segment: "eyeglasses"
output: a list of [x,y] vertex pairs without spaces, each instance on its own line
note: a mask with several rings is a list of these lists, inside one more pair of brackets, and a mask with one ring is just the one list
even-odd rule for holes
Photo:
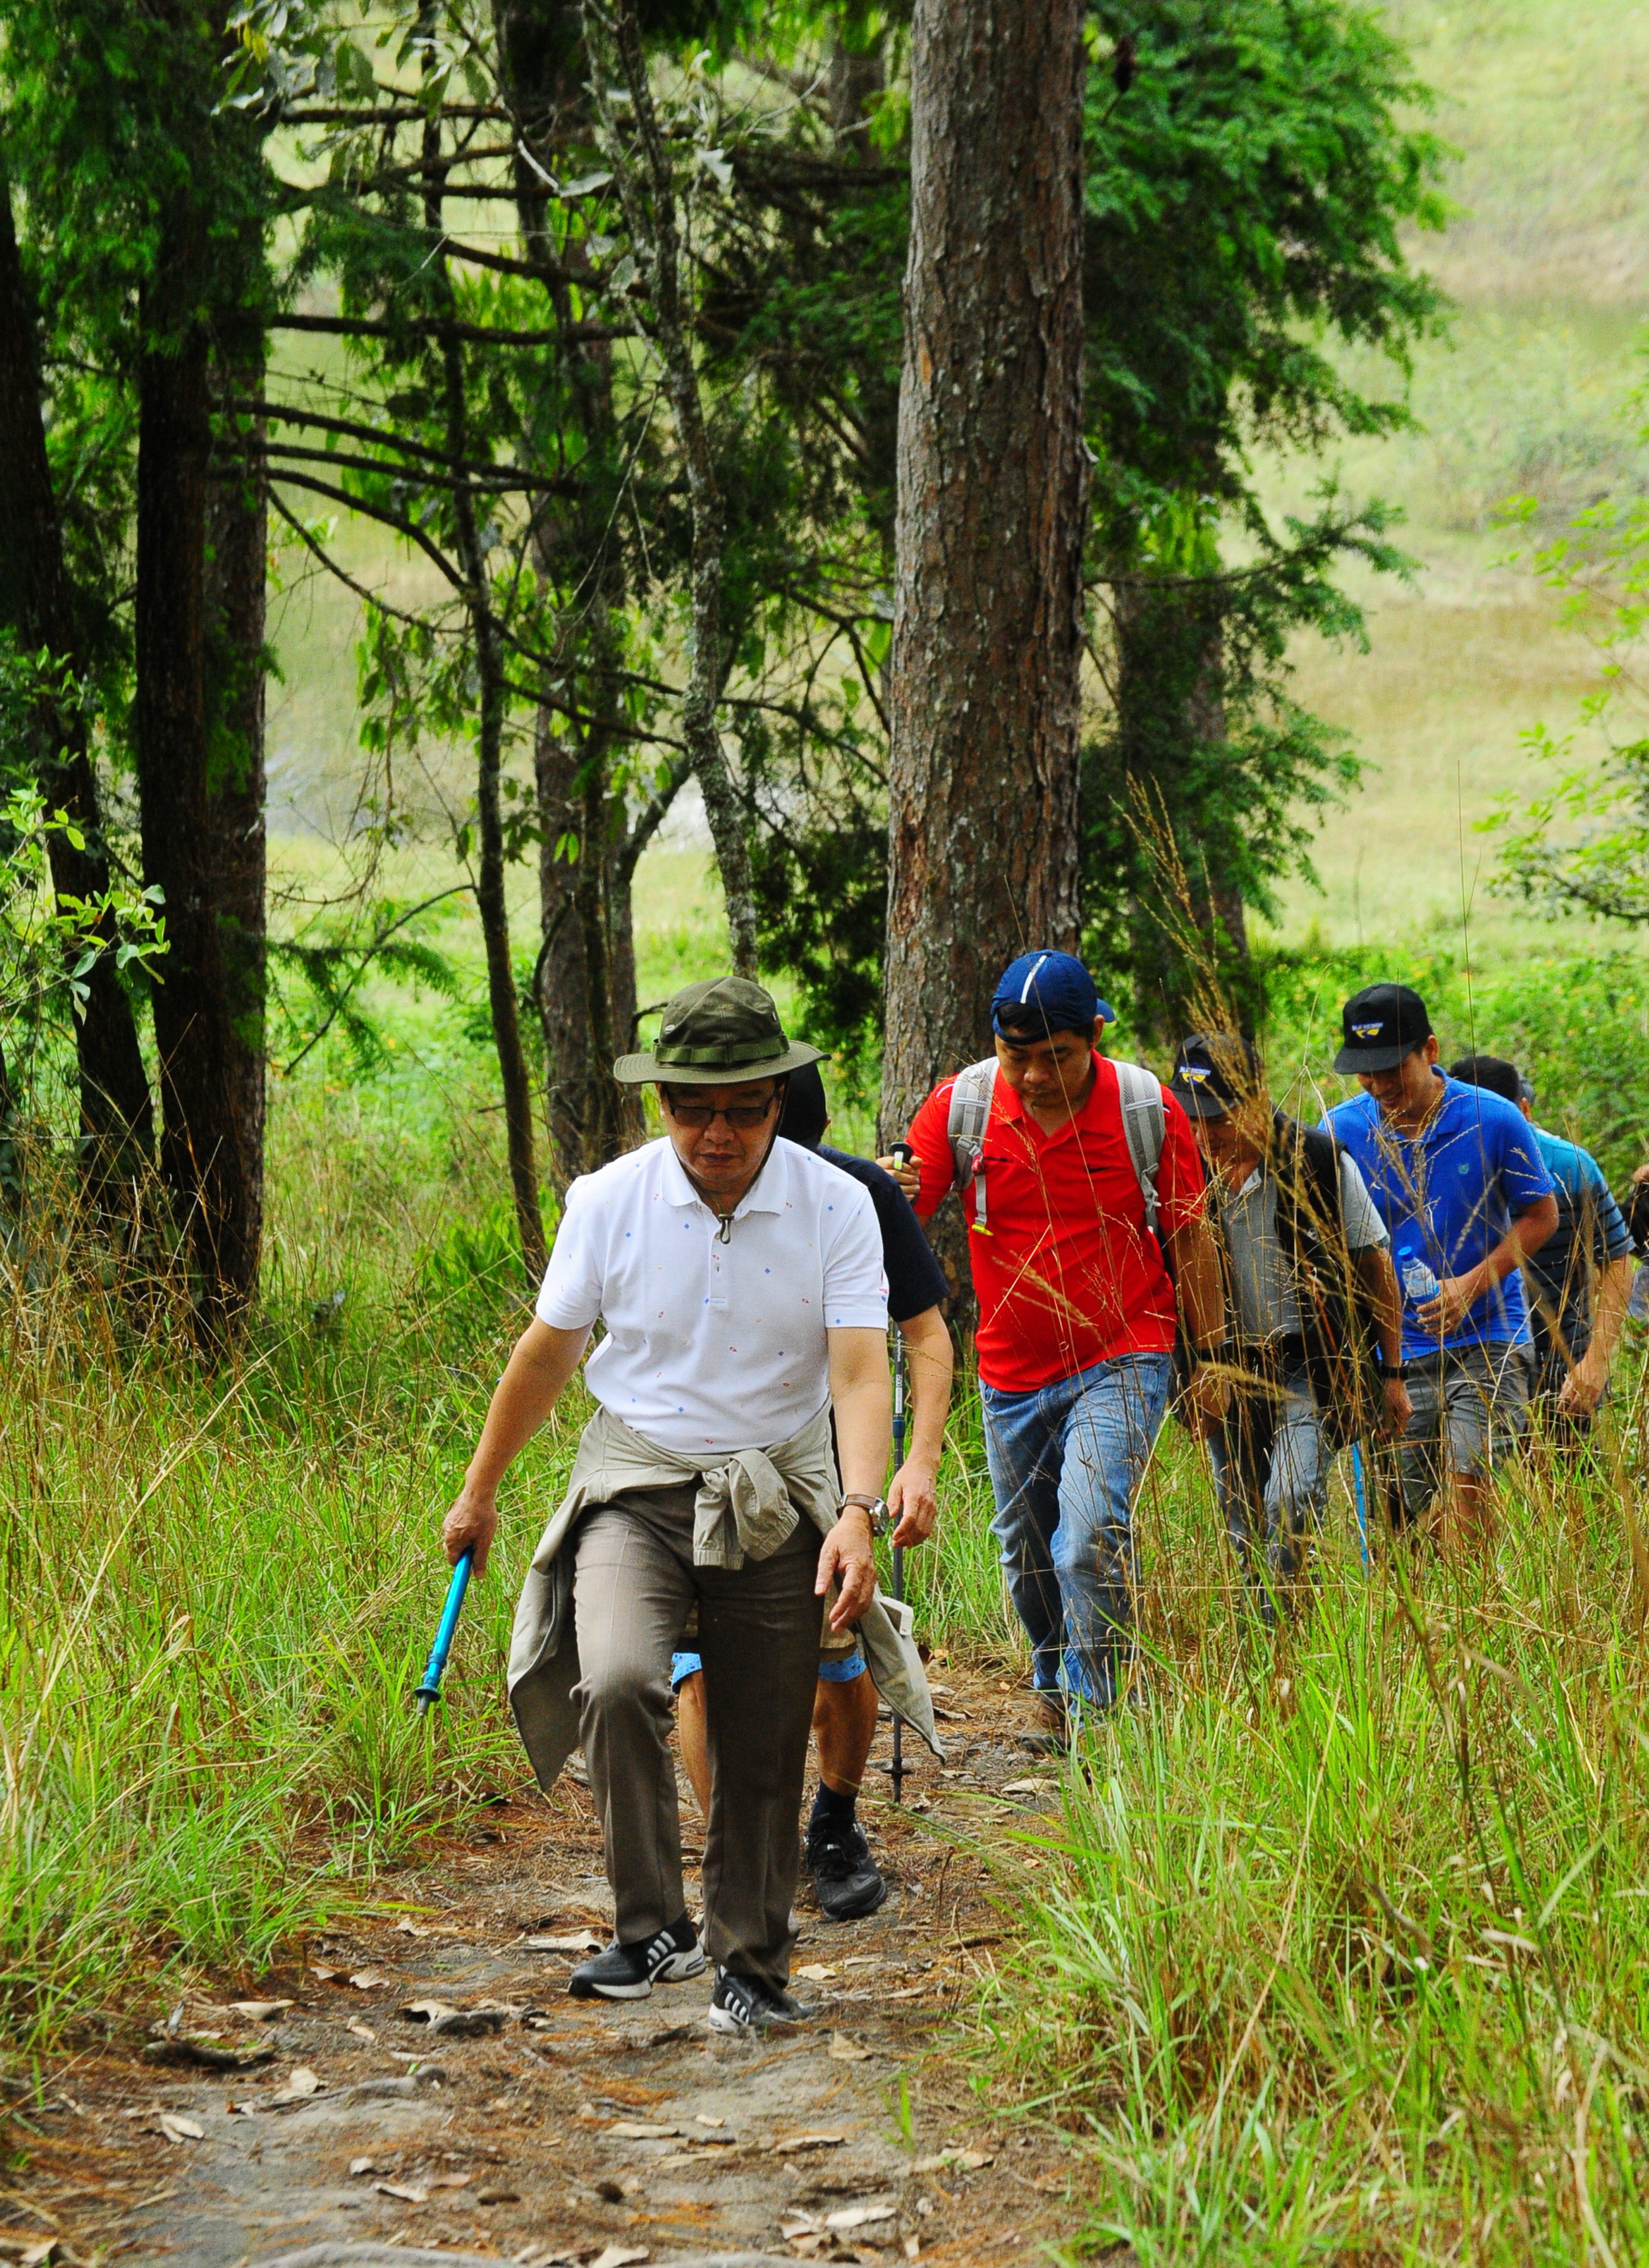
[[664,1098],[668,1113],[678,1124],[693,1130],[708,1130],[719,1117],[733,1130],[750,1130],[760,1127],[771,1114],[777,1097],[769,1096],[764,1102],[739,1104],[718,1108],[698,1102],[680,1102],[667,1094]]

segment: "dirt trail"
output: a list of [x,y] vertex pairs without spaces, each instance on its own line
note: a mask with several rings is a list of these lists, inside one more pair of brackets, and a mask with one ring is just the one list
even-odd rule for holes
[[[832,1926],[801,1896],[796,1991],[819,2004],[815,2020],[747,2043],[708,2032],[709,1975],[629,2007],[570,2001],[563,1988],[575,1955],[530,1940],[607,1933],[611,1911],[587,1795],[571,1785],[548,1806],[526,1791],[433,1863],[386,1879],[357,1926],[313,1948],[307,1965],[257,1980],[256,1998],[291,2002],[271,2019],[225,2013],[247,1991],[226,1986],[187,2006],[180,2027],[274,2048],[272,2058],[239,2073],[146,2062],[139,2047],[55,2059],[33,2099],[11,2106],[13,2170],[0,2178],[0,2258],[200,2267],[504,2258],[534,2268],[576,2263],[725,2264],[778,2260],[1006,2264],[1031,2258],[1073,2226],[1069,2160],[1052,2134],[993,2123],[945,2050],[949,2016],[1004,1942],[1026,1849],[1005,1839],[1046,1804],[1040,1770],[1014,1742],[1024,1705],[990,1674],[940,1671],[946,1767],[916,1744],[902,1811],[872,1793],[865,1819],[893,1893],[870,1921]],[[497,2027],[478,2036],[435,2036],[398,2012],[424,1999]]]

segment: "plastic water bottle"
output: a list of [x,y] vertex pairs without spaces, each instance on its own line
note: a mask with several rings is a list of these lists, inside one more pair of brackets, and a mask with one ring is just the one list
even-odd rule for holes
[[1404,1258],[1402,1271],[1402,1281],[1405,1292],[1411,1302],[1418,1304],[1435,1296],[1440,1288],[1439,1280],[1427,1263],[1417,1254],[1410,1254]]

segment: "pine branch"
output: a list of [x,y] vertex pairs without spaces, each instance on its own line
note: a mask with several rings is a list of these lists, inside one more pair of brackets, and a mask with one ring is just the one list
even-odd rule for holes
[[635,328],[583,323],[567,325],[557,329],[515,330],[470,324],[440,318],[416,317],[396,322],[376,319],[284,313],[265,317],[266,328],[348,337],[358,336],[395,339],[411,336],[452,339],[491,346],[534,347],[571,343],[602,343],[636,335]]

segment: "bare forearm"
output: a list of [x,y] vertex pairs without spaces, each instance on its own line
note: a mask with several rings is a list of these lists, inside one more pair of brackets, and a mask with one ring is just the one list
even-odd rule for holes
[[534,1320],[518,1341],[490,1403],[481,1438],[466,1473],[466,1488],[482,1496],[492,1497],[514,1458],[545,1422],[577,1367],[588,1337],[588,1331],[558,1331]]
[[891,1393],[887,1341],[883,1332],[860,1327],[843,1327],[828,1332],[829,1384],[836,1421],[838,1462],[845,1494],[880,1498],[883,1491],[891,1441]]
[[1605,1263],[1597,1284],[1589,1354],[1606,1373],[1623,1330],[1636,1264],[1629,1256]]
[[1211,1235],[1205,1223],[1195,1220],[1178,1230],[1170,1241],[1178,1296],[1187,1331],[1195,1347],[1209,1351],[1223,1343],[1227,1331],[1218,1265]]
[[1383,1245],[1361,1249],[1355,1255],[1354,1266],[1373,1314],[1382,1363],[1388,1368],[1396,1368],[1402,1360],[1402,1298],[1388,1248]]
[[949,1329],[936,1308],[911,1320],[903,1330],[913,1410],[908,1459],[926,1468],[936,1469],[943,1454],[945,1428],[953,1386],[953,1355]]
[[883,1491],[891,1445],[891,1418],[887,1381],[856,1379],[833,1388],[838,1461],[844,1493],[880,1498]]

